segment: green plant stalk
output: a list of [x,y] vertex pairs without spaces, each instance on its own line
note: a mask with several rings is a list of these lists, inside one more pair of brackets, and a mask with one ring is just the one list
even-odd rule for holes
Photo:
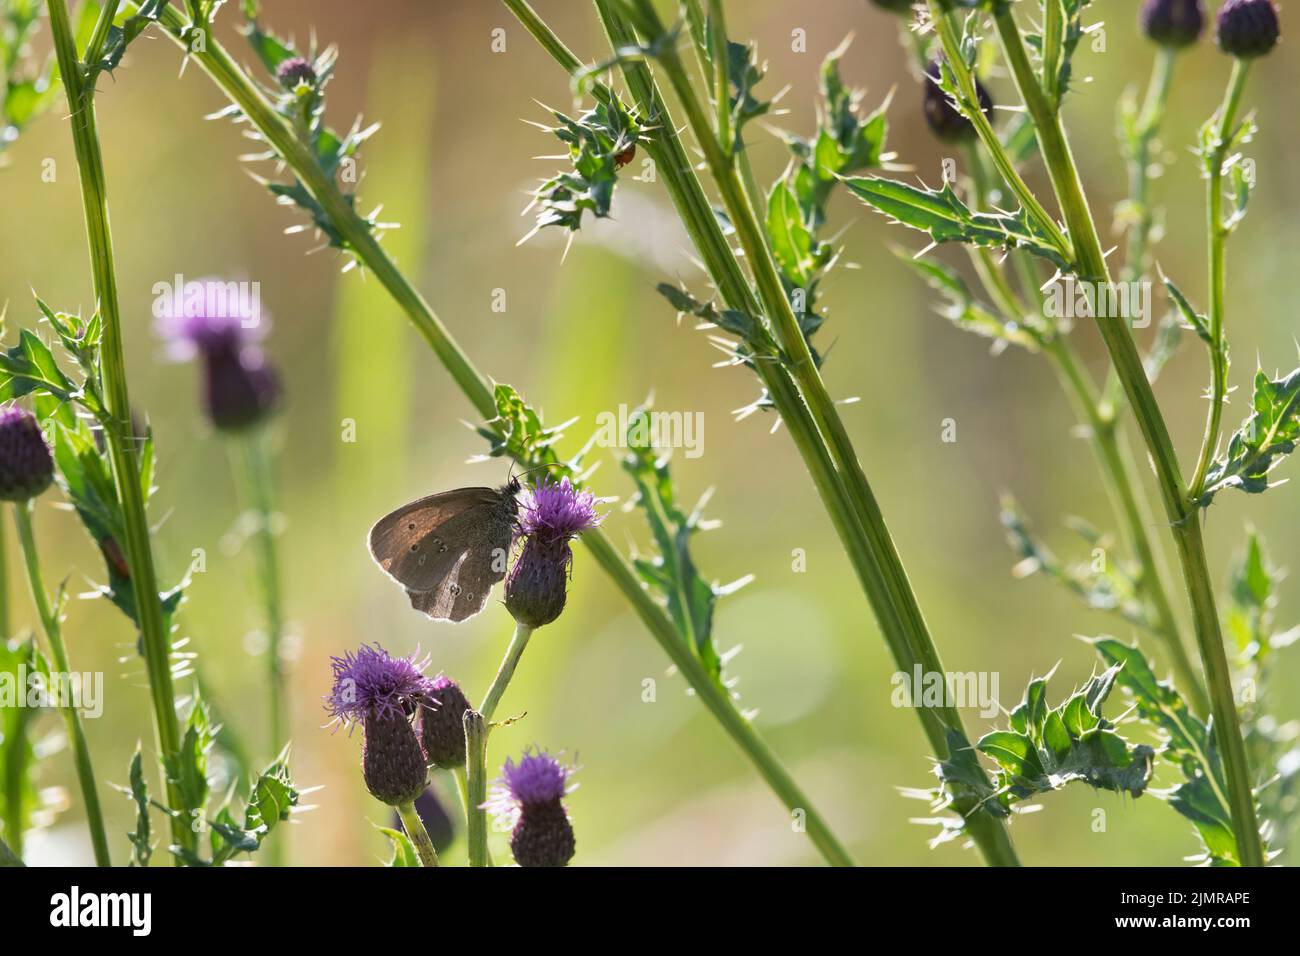
[[490,722],[501,699],[513,676],[534,629],[521,622],[517,622],[513,635],[501,664],[485,696],[479,712],[485,722]]
[[[103,161],[98,136],[93,89],[85,88],[65,0],[47,0],[53,43],[68,102],[81,187],[94,288],[103,326],[101,353],[104,398],[111,421],[104,423],[103,431],[111,461],[115,486],[124,513],[123,547],[130,571],[135,605],[137,609],[161,764],[178,751],[179,731],[170,661],[170,642],[160,598],[132,425]],[[184,817],[170,815],[171,838],[177,845],[193,851],[198,838]],[[181,794],[164,770],[163,775],[169,807],[181,806]]]
[[[263,135],[319,203],[362,261],[383,285],[425,339],[476,410],[485,419],[495,418],[496,410],[491,386],[451,337],[432,310],[371,235],[368,225],[357,215],[306,148],[219,43],[210,38],[205,51],[193,51],[189,54]],[[840,865],[852,865],[851,857],[780,760],[684,643],[662,607],[646,592],[634,570],[603,533],[596,530],[582,536],[586,547],[632,606],[654,638],[701,701],[786,807],[806,813],[807,835],[828,861]],[[184,18],[169,6],[160,18],[166,32],[184,50]]]
[[[229,439],[229,448],[236,473],[241,482],[246,506],[256,518],[256,527],[254,535],[257,589],[267,641],[268,747],[272,755],[278,754],[288,740],[285,712],[287,704],[287,685],[281,648],[284,631],[281,570],[275,531],[273,525],[276,513],[272,456],[268,447],[271,437],[265,425],[259,425]],[[282,835],[271,840],[269,848],[269,866],[283,865],[284,839]]]
[[423,867],[439,867],[438,855],[429,835],[415,808],[413,803],[404,803],[396,806],[405,830],[413,845]]
[[[1067,337],[1057,329],[1038,339],[1079,419],[1085,425],[1114,510],[1124,524],[1126,544],[1141,568],[1138,584],[1155,614],[1155,632],[1165,642],[1178,678],[1178,685],[1191,702],[1194,712],[1204,715],[1209,713],[1209,703],[1200,677],[1185,648],[1163,579],[1161,566],[1148,530],[1150,521],[1118,433],[1116,416],[1103,407],[1103,400],[1091,378],[1085,373]],[[983,254],[976,262],[977,272],[1006,316],[1019,320],[1024,309],[986,250],[971,250],[972,256]],[[1043,301],[1027,254],[1014,249],[1011,254],[1022,266],[1028,291],[1042,311]],[[977,205],[985,205],[987,175],[974,175]],[[972,170],[983,171],[983,157],[974,143],[969,150]]]
[[1059,70],[1063,53],[1061,34],[1064,23],[1063,0],[1043,0],[1044,13],[1042,64],[1042,88],[1049,99],[1059,110],[1060,92],[1058,88]]
[[[23,555],[31,593],[49,648],[55,672],[65,676],[72,674],[58,614],[51,608],[41,572],[31,518],[33,502],[14,503],[14,518]],[[96,865],[102,867],[112,867],[111,858],[106,830],[98,795],[94,771],[81,717],[74,700],[64,701],[61,708],[72,747],[77,776],[84,803]]]
[[487,722],[481,714],[471,710],[464,714],[467,759],[466,772],[467,842],[469,867],[487,867],[491,865],[488,853],[487,819],[484,805],[487,799],[486,756],[488,733]]
[[1124,277],[1132,282],[1139,279],[1147,272],[1150,236],[1154,225],[1154,216],[1149,204],[1150,164],[1150,147],[1164,117],[1177,51],[1165,45],[1158,45],[1147,91],[1137,121],[1137,138],[1134,151],[1128,162],[1129,197],[1136,214],[1128,229],[1127,259]]
[[7,545],[4,535],[0,532],[0,646],[8,641],[11,621],[10,614],[7,554]]
[[83,58],[85,63],[89,64],[95,62],[101,54],[106,42],[121,0],[106,0],[102,4]]
[[8,840],[16,854],[21,858],[24,842],[22,757],[23,753],[19,738],[5,743],[9,744],[0,753],[5,758],[4,777],[5,786],[4,805],[3,834]]
[[1227,344],[1224,327],[1226,271],[1225,254],[1228,231],[1223,222],[1223,165],[1228,141],[1233,131],[1249,69],[1249,61],[1236,58],[1214,129],[1215,142],[1207,162],[1207,253],[1210,282],[1208,325],[1211,340],[1210,347],[1211,375],[1210,402],[1203,441],[1187,495],[1197,502],[1203,494],[1206,475],[1217,448],[1227,390]]
[[[1101,318],[1097,324],[1142,433],[1155,468],[1162,501],[1172,529],[1191,606],[1198,647],[1207,678],[1216,738],[1220,747],[1231,806],[1233,829],[1243,865],[1262,866],[1265,862],[1248,768],[1203,540],[1198,505],[1187,496],[1169,433],[1131,336],[1122,320]],[[1040,148],[1077,253],[1077,270],[1081,279],[1108,283],[1110,278],[1101,244],[1060,118],[1046,101],[1034,75],[1022,37],[1008,7],[994,11],[994,23],[1012,76],[1037,129]]]
[[[898,628],[891,645],[898,665],[909,673],[915,663],[928,673],[945,672],[882,515],[843,424],[824,385],[785,292],[769,248],[734,160],[722,151],[676,51],[670,48],[662,53],[658,60],[686,114],[687,122],[701,148],[756,281],[763,311],[749,314],[767,316],[775,328],[785,355],[782,364],[788,367],[834,461],[842,491],[858,524],[857,534],[865,536],[868,558],[859,569],[859,577],[877,579],[867,585],[868,595],[889,641],[891,622]],[[967,818],[971,834],[991,865],[1014,865],[1017,861],[1003,822],[978,811]],[[920,710],[931,744],[940,755],[948,755],[947,730],[967,739],[960,715],[954,707],[942,706]],[[626,32],[607,0],[595,1],[616,50]],[[657,21],[653,8],[647,3],[639,4],[649,23]],[[643,64],[623,64],[631,86],[630,73],[645,69]],[[665,129],[676,129],[663,111]],[[660,97],[649,100],[662,108]]]

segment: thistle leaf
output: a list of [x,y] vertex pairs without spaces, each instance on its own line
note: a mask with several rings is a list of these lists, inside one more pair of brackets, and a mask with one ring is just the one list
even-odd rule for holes
[[387,867],[398,867],[402,868],[422,866],[415,849],[407,835],[399,830],[383,827],[376,828],[387,837],[390,842],[393,853],[392,858],[383,865]]
[[1079,780],[1097,788],[1141,796],[1150,778],[1154,752],[1150,746],[1130,744],[1100,712],[1116,681],[1119,665],[1091,678],[1055,709],[1046,704],[1047,678],[1032,681],[1021,704],[1011,713],[1011,730],[995,731],[982,737],[974,746],[999,764],[994,777],[997,801],[1006,808]]
[[1267,476],[1295,446],[1300,437],[1300,368],[1281,378],[1272,380],[1260,370],[1255,377],[1252,412],[1231,437],[1225,454],[1212,464],[1206,476],[1204,491],[1199,501],[1200,506],[1208,506],[1219,491],[1225,488],[1237,488],[1248,493],[1260,493],[1270,487]]
[[1007,249],[1021,248],[1046,259],[1058,268],[1069,271],[1069,265],[1045,234],[1035,227],[1024,210],[1013,213],[974,213],[956,194],[948,182],[939,190],[924,189],[881,177],[869,176],[843,180],[848,188],[864,202],[895,221],[927,233],[938,243],[955,241],[988,248]]
[[622,465],[638,486],[635,501],[645,516],[655,542],[656,553],[648,557],[636,556],[633,563],[646,586],[663,601],[679,633],[712,678],[726,689],[722,674],[723,662],[712,639],[713,610],[718,597],[729,591],[709,583],[699,573],[690,551],[691,538],[706,525],[701,510],[703,502],[687,514],[679,505],[666,454],[654,445],[649,406],[641,406],[630,414],[625,444],[628,450]]

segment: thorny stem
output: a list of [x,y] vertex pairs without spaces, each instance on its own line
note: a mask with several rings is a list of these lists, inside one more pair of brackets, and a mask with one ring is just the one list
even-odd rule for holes
[[[1195,713],[1209,714],[1209,704],[1202,681],[1184,646],[1161,573],[1161,566],[1148,530],[1150,522],[1144,502],[1139,497],[1130,462],[1118,434],[1116,418],[1106,408],[1093,380],[1083,369],[1063,330],[1053,329],[1037,337],[1046,356],[1051,360],[1060,382],[1080,420],[1084,422],[1113,507],[1125,526],[1125,536],[1129,549],[1139,564],[1138,588],[1147,598],[1154,616],[1153,629],[1166,644],[1178,676],[1179,686],[1191,701]],[[1005,317],[1022,321],[1022,306],[1010,290],[1001,269],[988,259],[977,259],[976,268]],[[1026,291],[1042,312],[1043,300],[1026,253],[1016,249],[1010,253],[1024,269]],[[976,205],[982,208],[986,203],[984,176],[974,175]],[[983,158],[975,144],[970,145],[971,168],[978,173],[982,168]]]
[[421,862],[423,867],[439,867],[439,862],[437,852],[427,831],[415,808],[414,803],[404,803],[397,806],[400,818]]
[[466,741],[467,764],[466,769],[466,795],[468,862],[471,867],[486,867],[490,865],[488,850],[487,819],[484,805],[487,799],[486,764],[486,753],[488,734],[487,722],[482,714],[469,709],[464,715],[463,719]]
[[[123,548],[128,562],[150,690],[160,761],[164,765],[179,749],[179,731],[170,661],[170,640],[160,599],[131,416],[104,170],[98,135],[93,90],[85,86],[65,0],[48,0],[49,19],[58,65],[67,98],[81,186],[94,289],[103,327],[101,350],[103,386],[109,421],[102,428],[112,464],[115,487],[123,512]],[[174,811],[170,818],[172,840],[183,849],[194,850],[198,837],[182,814]],[[163,770],[169,808],[177,812],[183,805],[180,790]]]
[[[477,412],[488,421],[497,415],[491,384],[472,364],[425,301],[387,255],[371,233],[369,225],[357,215],[312,154],[220,44],[210,37],[204,50],[189,53],[257,129],[318,202],[360,260],[376,276],[431,347]],[[683,641],[665,611],[645,589],[635,571],[601,531],[594,529],[581,537],[585,545],[632,606],[653,637],[711,715],[757,769],[770,788],[788,808],[805,812],[808,836],[830,863],[852,865],[851,857],[780,760]],[[168,35],[185,50],[184,18],[168,6],[159,19]],[[570,58],[574,70],[582,66],[556,38],[551,55]],[[511,8],[528,8],[517,0],[511,0]]]
[[[261,604],[262,625],[265,629],[268,678],[268,744],[271,755],[279,753],[287,741],[285,708],[288,703],[285,671],[281,650],[284,627],[281,572],[275,526],[276,516],[273,465],[269,445],[271,437],[265,426],[257,426],[248,432],[231,437],[230,450],[237,474],[242,480],[244,502],[255,522],[253,533],[256,552],[256,585]],[[271,840],[269,866],[283,865],[284,838]]]
[[[31,520],[33,502],[14,503],[14,517],[24,559],[30,591],[48,644],[54,669],[62,681],[68,680],[72,673],[63,638],[59,609],[51,608],[42,575]],[[112,866],[106,829],[99,800],[92,762],[77,701],[69,699],[59,701],[72,747],[77,776],[85,807],[96,865],[102,867]]]
[[1224,328],[1226,270],[1225,265],[1225,246],[1229,230],[1223,222],[1223,167],[1249,69],[1248,60],[1235,59],[1223,102],[1217,113],[1209,155],[1205,159],[1207,175],[1207,251],[1210,282],[1208,323],[1209,327],[1211,372],[1210,403],[1204,435],[1195,471],[1188,489],[1188,497],[1195,502],[1202,497],[1207,472],[1217,448],[1227,385],[1227,343]]
[[[1171,438],[1130,333],[1120,318],[1100,317],[1097,323],[1154,465],[1164,507],[1172,529],[1192,610],[1198,646],[1209,686],[1214,731],[1222,756],[1235,837],[1242,865],[1261,866],[1265,863],[1250,777],[1202,535],[1198,505],[1187,496]],[[993,13],[995,27],[1017,88],[1035,124],[1039,145],[1077,254],[1077,273],[1082,280],[1110,283],[1102,247],[1058,111],[1047,102],[1033,72],[1025,45],[1010,9],[1000,6]],[[930,0],[937,16],[948,19]]]
[[98,16],[85,52],[84,62],[88,64],[94,64],[102,52],[106,42],[121,0],[107,0],[101,4]]
[[[651,115],[661,119],[662,145],[669,153],[664,179],[724,298],[735,307],[730,285],[751,316],[767,315],[777,326],[783,352],[778,365],[796,378],[804,393],[775,390],[772,399],[795,434],[811,431],[801,449],[845,544],[898,665],[910,673],[915,664],[927,672],[943,672],[941,664],[879,510],[841,422],[824,387],[780,281],[772,256],[734,164],[721,152],[675,50],[665,50],[659,60],[687,114],[687,121],[701,146],[759,286],[760,312],[735,259],[687,162],[673,163],[681,143],[648,69],[640,62],[625,61],[621,66],[636,99],[651,105]],[[1018,862],[1003,823],[978,811],[967,818],[968,828],[990,863],[1011,865]],[[953,707],[920,708],[919,715],[936,753],[949,755],[949,734],[959,735],[964,750],[969,748],[959,715]],[[631,31],[606,0],[596,0],[613,48],[619,49],[634,41]],[[835,472],[821,479],[827,454],[831,455]],[[655,24],[654,11],[646,3],[641,12],[648,23]],[[690,215],[702,206],[706,218],[696,222]],[[702,245],[698,239],[717,235]],[[707,254],[717,248],[716,261]],[[810,410],[814,422],[805,421]]]

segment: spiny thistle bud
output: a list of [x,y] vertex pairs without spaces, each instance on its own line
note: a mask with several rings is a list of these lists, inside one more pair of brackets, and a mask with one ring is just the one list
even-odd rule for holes
[[1204,26],[1204,12],[1202,0],[1145,0],[1139,14],[1139,23],[1144,35],[1158,44],[1172,48],[1180,48],[1192,44],[1199,38]]
[[168,344],[170,354],[177,359],[200,358],[204,371],[205,408],[212,423],[220,430],[240,430],[259,423],[269,416],[279,404],[280,390],[278,377],[256,344],[257,333],[263,326],[262,316],[250,314],[249,304],[231,302],[226,290],[229,284],[213,279],[195,284],[201,294],[186,298],[182,315],[164,314],[159,323],[159,332]]
[[569,542],[580,533],[596,526],[600,520],[595,511],[596,499],[590,493],[577,491],[565,477],[560,483],[543,483],[534,488],[519,517],[516,537],[524,543],[508,575],[505,588],[505,606],[519,623],[534,628],[553,622],[565,608],[568,579],[573,557]]
[[302,57],[292,57],[282,62],[276,72],[277,78],[286,89],[293,91],[301,84],[314,87],[318,81],[318,76],[312,64],[306,59]]
[[0,407],[0,501],[25,502],[38,496],[48,488],[53,478],[53,460],[41,428],[33,415],[17,405],[10,404]]
[[456,681],[441,675],[432,681],[428,700],[420,709],[421,739],[429,765],[442,769],[452,769],[466,766],[466,744],[462,717],[471,705]]
[[411,803],[424,791],[427,781],[427,769],[422,748],[410,718],[431,693],[433,683],[421,673],[429,661],[412,658],[393,658],[380,647],[363,646],[356,652],[332,658],[334,683],[331,694],[325,699],[327,709],[338,722],[351,725],[359,721],[363,730],[362,776],[370,793],[384,803],[395,806]]
[[1278,12],[1272,0],[1225,0],[1218,13],[1216,24],[1216,40],[1222,51],[1235,57],[1246,59],[1267,54],[1276,44],[1280,35]]
[[[973,140],[977,135],[973,125],[952,103],[948,94],[940,87],[941,68],[938,61],[932,61],[927,69],[924,84],[924,113],[929,126],[937,138],[946,143],[953,143]],[[976,89],[981,111],[991,119],[993,107],[991,98],[984,86],[976,79]]]
[[573,789],[567,779],[575,772],[575,768],[561,764],[555,757],[543,751],[534,754],[526,751],[517,765],[509,758],[504,764],[501,777],[495,784],[487,807],[494,812],[503,825],[512,829],[511,847],[516,862],[522,867],[562,867],[571,860],[575,851],[575,836],[562,798]]

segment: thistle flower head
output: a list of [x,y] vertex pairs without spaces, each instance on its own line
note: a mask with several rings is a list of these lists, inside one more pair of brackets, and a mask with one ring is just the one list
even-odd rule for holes
[[256,344],[264,326],[258,307],[237,293],[231,294],[232,284],[213,279],[190,284],[179,306],[164,299],[164,311],[158,322],[158,330],[171,356],[176,360],[200,359],[203,367],[205,405],[209,418],[218,429],[238,430],[260,422],[279,404],[280,390],[278,377]]
[[420,659],[414,654],[409,658],[391,656],[379,645],[363,645],[356,651],[332,658],[333,684],[331,694],[324,699],[326,708],[336,720],[346,723],[363,720],[368,716],[407,718],[419,702],[429,699],[434,691],[433,682],[422,673],[430,661],[427,657]]
[[466,748],[463,720],[465,712],[470,709],[470,703],[457,683],[443,674],[431,681],[427,699],[420,708],[420,733],[428,764],[443,769],[451,769],[465,766]]
[[286,89],[293,91],[301,84],[313,87],[319,79],[314,66],[304,57],[292,57],[281,62],[276,72],[277,78]]
[[518,518],[516,537],[524,542],[507,578],[505,592],[506,607],[519,623],[535,628],[553,622],[565,608],[572,553],[569,542],[577,535],[598,525],[601,519],[595,511],[596,499],[591,493],[578,491],[565,477],[558,483],[542,483],[533,489]]
[[1199,38],[1204,26],[1204,11],[1203,0],[1145,0],[1140,10],[1139,21],[1143,33],[1154,42],[1172,48],[1180,48],[1192,44]]
[[1217,15],[1216,26],[1216,40],[1222,51],[1235,57],[1246,59],[1268,54],[1276,44],[1280,35],[1278,12],[1273,0],[1225,0]]
[[[946,143],[953,143],[973,140],[977,135],[974,126],[952,103],[947,92],[940,87],[941,69],[940,63],[936,60],[931,62],[927,68],[924,83],[924,113],[928,124],[937,138]],[[975,84],[981,112],[991,119],[993,107],[991,98],[984,86],[976,79]]]
[[423,791],[427,782],[427,766],[423,750],[411,722],[411,716],[432,691],[432,682],[422,674],[428,659],[391,657],[382,647],[364,645],[355,652],[332,658],[334,680],[331,694],[325,698],[326,708],[337,721],[349,724],[360,721],[363,731],[362,773],[368,790],[377,799],[394,806],[413,802]]
[[53,477],[53,460],[44,435],[35,417],[27,410],[15,404],[0,405],[0,501],[25,502],[40,495],[51,484]]
[[591,493],[576,490],[566,476],[559,482],[542,482],[532,489],[519,517],[517,536],[543,539],[547,541],[570,540],[577,535],[598,525],[602,517],[595,512],[596,498]]
[[562,799],[572,789],[567,782],[576,769],[563,764],[554,756],[544,751],[533,753],[526,751],[519,762],[507,759],[501,776],[494,786],[487,806],[504,826],[512,828],[511,848],[516,861],[522,867],[549,867],[564,866],[571,860],[575,850],[575,840],[572,825]]

